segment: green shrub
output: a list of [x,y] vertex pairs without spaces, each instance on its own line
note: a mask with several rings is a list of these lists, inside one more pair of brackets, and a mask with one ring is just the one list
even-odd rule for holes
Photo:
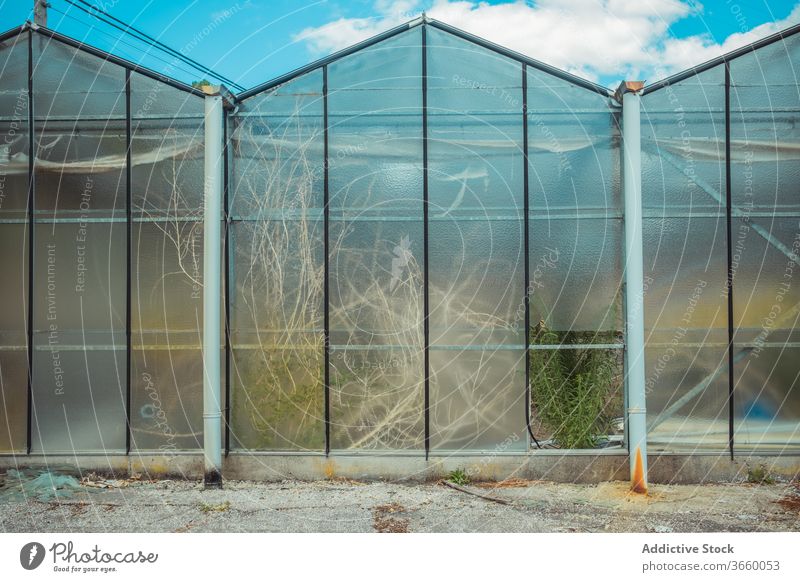
[[[559,446],[563,448],[593,448],[597,446],[600,438],[612,431],[614,413],[619,408],[619,351],[614,349],[574,348],[570,349],[532,349],[530,355],[531,402],[534,412]],[[532,331],[532,343],[540,345],[581,344],[606,339],[610,344],[616,340],[611,333],[608,338],[598,338],[596,333],[591,332],[591,339],[581,332],[556,332],[548,330],[541,321]]]

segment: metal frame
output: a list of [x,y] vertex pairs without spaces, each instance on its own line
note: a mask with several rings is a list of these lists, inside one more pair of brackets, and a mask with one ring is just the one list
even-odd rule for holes
[[[33,355],[34,351],[33,338],[33,317],[34,248],[35,172],[34,106],[33,59],[32,32],[28,30],[28,128],[29,146],[27,215],[28,223],[28,267],[27,280],[28,284],[27,293],[27,342],[28,374],[27,397],[27,454],[31,454],[32,450],[33,379]],[[23,26],[20,30],[24,30]]]
[[205,96],[204,92],[191,86],[147,68],[136,64],[95,47],[62,34],[50,29],[27,22],[23,25],[8,30],[0,35],[0,43],[26,31],[43,35],[47,37],[116,65],[120,66],[128,70],[145,76],[185,92],[201,97]]
[[531,398],[530,365],[530,255],[529,229],[530,225],[529,178],[528,137],[528,116],[527,65],[523,62],[521,67],[522,75],[522,100],[523,160],[524,164],[523,173],[523,207],[524,211],[523,224],[524,231],[523,235],[524,245],[524,293],[523,297],[524,313],[525,350],[524,355],[525,375],[525,412],[526,426],[529,436],[539,449],[541,446],[533,433],[531,425]]
[[439,21],[423,16],[410,21],[304,66],[296,69],[236,95],[235,100],[240,102],[281,85],[297,77],[329,64],[414,28],[421,26],[424,38],[426,26],[430,26],[451,34],[461,39],[484,48],[588,90],[607,97],[613,97],[613,92],[602,86],[541,62]]
[[732,265],[732,200],[731,177],[731,163],[730,159],[731,141],[730,129],[731,125],[730,88],[730,63],[726,59],[724,68],[725,76],[725,149],[726,201],[726,242],[727,250],[726,257],[727,265],[726,288],[727,293],[728,371],[729,436],[728,443],[731,461],[734,457],[734,390],[735,368],[733,339],[734,334],[733,281],[734,275]]
[[431,451],[430,442],[430,332],[429,279],[429,179],[428,156],[428,138],[427,76],[427,40],[426,29],[423,25],[421,32],[421,39],[422,59],[421,63],[422,109],[423,180],[423,306],[423,324],[424,344],[423,349],[424,371],[424,438],[425,456],[427,460]]
[[231,344],[230,337],[231,333],[230,324],[230,231],[231,222],[229,208],[229,151],[228,116],[224,116],[223,121],[223,219],[224,223],[223,242],[224,248],[223,281],[224,305],[225,378],[224,385],[225,394],[223,419],[224,425],[224,453],[226,457],[230,452],[230,407],[231,385]]
[[130,455],[132,434],[131,417],[131,395],[132,343],[131,335],[132,311],[131,305],[132,301],[132,246],[132,157],[131,92],[131,77],[130,70],[126,69],[125,74],[126,141],[126,168],[125,172],[126,190],[126,295],[126,322],[125,326],[126,332],[126,453]]
[[329,149],[328,106],[328,87],[327,64],[323,68],[323,132],[324,138],[323,151],[323,179],[324,183],[323,202],[323,246],[324,258],[323,313],[324,367],[324,416],[325,456],[330,455],[330,428],[331,424],[330,405],[330,349],[329,306],[329,183]]

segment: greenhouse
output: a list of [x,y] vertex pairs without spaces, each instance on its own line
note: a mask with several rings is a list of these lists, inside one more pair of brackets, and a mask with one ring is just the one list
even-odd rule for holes
[[435,463],[473,464],[479,472],[563,463],[576,472],[593,463],[609,463],[607,472],[655,469],[660,459],[729,459],[800,454],[800,342],[794,330],[800,313],[800,285],[794,279],[800,242],[800,89],[793,64],[800,58],[799,26],[652,85],[629,82],[612,91],[424,16],[243,93],[189,86],[32,23],[0,35],[0,238],[3,248],[0,319],[0,463],[65,462],[116,469],[138,463],[154,471],[247,474],[328,475],[351,471],[374,476],[428,474]]

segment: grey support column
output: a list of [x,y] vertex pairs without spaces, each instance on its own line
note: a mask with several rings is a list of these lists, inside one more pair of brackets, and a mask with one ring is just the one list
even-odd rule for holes
[[626,331],[626,377],[627,425],[630,461],[631,490],[640,493],[647,493],[647,445],[644,340],[642,202],[640,96],[643,82],[626,82],[619,86],[617,95],[621,97],[623,108],[622,130],[623,138],[623,182],[625,241]]
[[221,230],[223,191],[223,130],[224,116],[222,95],[212,94],[205,97],[204,228],[203,293],[203,407],[204,435],[204,483],[206,488],[217,488],[222,486],[222,440],[221,427],[222,423],[221,400],[221,311],[221,255],[222,243]]

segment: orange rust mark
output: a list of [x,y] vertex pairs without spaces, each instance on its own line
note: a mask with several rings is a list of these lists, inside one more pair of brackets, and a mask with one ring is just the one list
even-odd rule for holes
[[645,479],[641,451],[637,446],[634,469],[632,479],[631,490],[636,493],[647,494],[647,485]]
[[326,478],[331,480],[334,476],[335,472],[334,468],[334,464],[333,462],[329,460],[330,461],[326,461],[324,468],[324,473]]

